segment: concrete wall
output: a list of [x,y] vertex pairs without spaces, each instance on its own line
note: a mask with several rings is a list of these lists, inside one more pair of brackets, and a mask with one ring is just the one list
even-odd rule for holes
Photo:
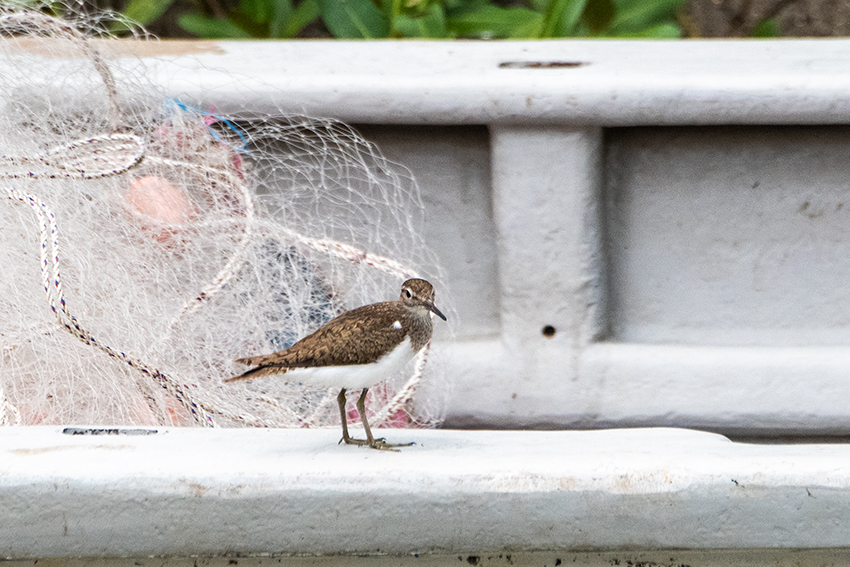
[[[427,238],[446,268],[459,318],[455,361],[480,350],[472,368],[460,367],[455,374],[462,392],[449,414],[448,426],[596,427],[618,425],[668,425],[701,427],[736,435],[845,434],[849,424],[843,413],[845,353],[842,347],[850,338],[850,263],[844,258],[850,239],[845,202],[848,197],[850,133],[844,126],[742,126],[614,127],[600,130],[501,126],[367,126],[360,129],[392,158],[412,168],[422,189],[427,209]],[[595,173],[583,177],[573,159],[579,139]],[[542,332],[548,325],[556,332],[550,340]]]

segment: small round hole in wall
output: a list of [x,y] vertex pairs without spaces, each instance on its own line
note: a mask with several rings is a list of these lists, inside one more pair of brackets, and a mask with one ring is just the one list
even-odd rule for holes
[[542,332],[543,336],[550,339],[554,337],[556,333],[556,328],[550,325],[547,325],[543,327]]

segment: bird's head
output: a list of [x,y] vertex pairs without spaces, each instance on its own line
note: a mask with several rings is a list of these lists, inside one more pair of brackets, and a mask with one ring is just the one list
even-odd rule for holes
[[435,294],[433,286],[427,281],[422,279],[415,278],[406,280],[403,284],[401,291],[400,300],[406,305],[412,308],[432,312],[445,321],[446,319],[445,315],[435,306],[434,301]]

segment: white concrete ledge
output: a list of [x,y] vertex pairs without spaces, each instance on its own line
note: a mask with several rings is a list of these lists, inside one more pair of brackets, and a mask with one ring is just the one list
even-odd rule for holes
[[611,41],[563,40],[540,42],[446,42],[424,41],[382,42],[299,41],[281,42],[216,42],[209,53],[164,57],[157,69],[157,82],[174,94],[185,94],[220,107],[222,102],[245,103],[245,108],[268,113],[280,109],[335,117],[354,123],[488,124],[499,123],[532,123],[606,126],[696,124],[829,124],[850,122],[850,40],[703,41]]
[[433,553],[630,548],[736,549],[850,546],[850,445],[766,446],[736,444],[713,434],[671,429],[617,430],[590,432],[479,432],[384,430],[390,441],[415,440],[417,445],[394,454],[337,445],[337,430],[232,430],[164,429],[153,435],[69,436],[56,427],[0,429],[0,557],[21,559],[34,557],[179,555],[237,553],[347,554],[358,553]]
[[[120,67],[121,54],[141,55],[166,95],[213,105],[224,113],[242,110],[261,113],[302,112],[358,123],[399,124],[556,124],[604,126],[708,124],[842,124],[850,122],[850,40],[633,41],[561,40],[553,41],[444,41],[226,41],[138,43],[122,42],[113,56]],[[43,54],[42,48],[22,41],[16,48]],[[137,72],[130,59],[123,62]]]

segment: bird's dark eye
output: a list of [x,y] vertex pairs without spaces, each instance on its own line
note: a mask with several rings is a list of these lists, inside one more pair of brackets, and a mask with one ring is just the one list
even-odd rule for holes
[[410,290],[409,289],[405,289],[404,291],[406,295],[407,298],[411,298],[412,296],[412,294]]

